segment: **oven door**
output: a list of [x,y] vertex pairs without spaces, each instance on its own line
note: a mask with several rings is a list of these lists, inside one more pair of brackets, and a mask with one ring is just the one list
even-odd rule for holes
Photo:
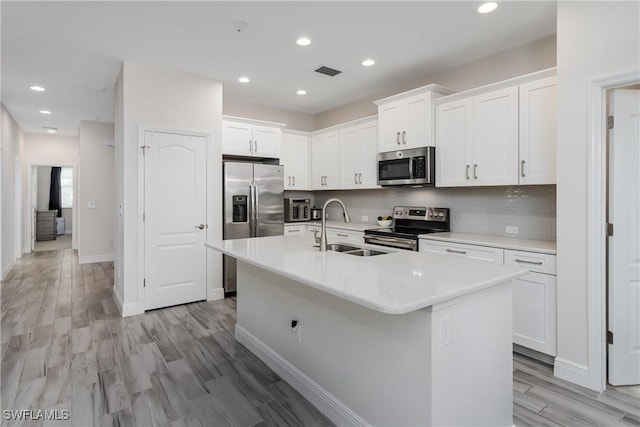
[[401,249],[416,251],[418,250],[418,241],[413,239],[408,239],[396,237],[375,235],[371,234],[365,234],[364,239],[366,244],[370,244],[383,246]]

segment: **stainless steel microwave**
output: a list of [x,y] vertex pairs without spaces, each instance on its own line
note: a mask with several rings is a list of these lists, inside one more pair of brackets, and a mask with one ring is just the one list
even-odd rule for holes
[[381,153],[377,154],[378,168],[378,185],[386,186],[401,185],[410,185],[435,186],[435,147],[422,147],[420,148],[403,150]]

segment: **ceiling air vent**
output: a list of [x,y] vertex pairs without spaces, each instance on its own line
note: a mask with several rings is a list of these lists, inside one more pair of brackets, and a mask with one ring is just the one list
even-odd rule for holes
[[325,66],[321,66],[313,71],[332,77],[336,76],[336,75],[341,73],[341,71]]

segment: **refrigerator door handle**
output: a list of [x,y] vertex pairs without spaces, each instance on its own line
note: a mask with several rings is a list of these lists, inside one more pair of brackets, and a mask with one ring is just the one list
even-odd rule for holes
[[252,238],[253,237],[257,237],[258,234],[257,231],[258,226],[259,222],[259,217],[258,208],[259,204],[258,195],[258,190],[256,185],[254,184],[253,188],[254,194],[254,229]]
[[256,233],[256,225],[257,221],[256,214],[256,209],[257,205],[256,200],[256,188],[254,184],[250,184],[250,213],[249,217],[250,225],[250,231],[251,237],[255,237]]

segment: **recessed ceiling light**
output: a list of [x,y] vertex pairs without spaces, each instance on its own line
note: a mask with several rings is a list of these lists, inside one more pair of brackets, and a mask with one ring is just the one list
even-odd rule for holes
[[57,128],[54,127],[42,126],[42,129],[44,129],[49,133],[55,133],[57,132]]
[[366,60],[362,61],[362,65],[367,67],[372,66],[376,63],[375,62],[373,59],[364,59]]
[[296,93],[299,95],[306,95],[307,93],[307,91],[302,89],[298,90]]
[[495,2],[484,2],[478,7],[477,11],[482,14],[491,12],[495,10],[498,6],[499,5]]
[[249,83],[250,81],[249,77],[243,76],[239,78],[238,77],[238,81],[241,83]]
[[48,115],[52,114],[51,111],[47,110],[39,110],[39,113],[46,115]]
[[50,133],[56,133],[57,131],[57,129],[47,129],[47,132]]
[[32,85],[34,86],[30,86],[31,91],[42,92],[46,90],[44,87],[36,85]]
[[295,42],[300,46],[307,46],[311,44],[311,40],[309,38],[305,37],[301,37]]

